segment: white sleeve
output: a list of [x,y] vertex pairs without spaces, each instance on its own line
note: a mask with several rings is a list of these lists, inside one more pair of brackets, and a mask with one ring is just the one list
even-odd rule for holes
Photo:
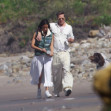
[[53,30],[54,24],[55,23],[50,23],[50,29]]
[[73,34],[72,26],[70,26],[70,38],[74,38],[73,39],[75,38]]

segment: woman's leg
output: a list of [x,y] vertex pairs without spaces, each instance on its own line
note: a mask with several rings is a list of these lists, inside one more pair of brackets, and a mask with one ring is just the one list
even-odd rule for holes
[[44,81],[40,80],[44,78],[39,76],[41,76],[41,74],[43,67],[43,57],[41,56],[35,56],[32,61],[31,66],[30,74],[32,78],[31,83],[35,85],[38,85],[39,83],[39,81],[43,83],[44,83]]
[[44,69],[44,87],[52,87],[53,85],[52,78],[52,74],[51,76],[52,72],[52,58],[48,56],[49,57],[45,56]]
[[42,80],[43,76],[42,71],[43,73],[43,57],[41,56],[37,56],[36,58],[36,62],[35,60],[34,65],[35,63],[34,68],[35,69],[33,75],[33,83],[37,84],[38,88],[37,89],[37,98],[41,98],[42,97],[41,94],[41,84],[43,81]]
[[49,87],[45,87],[45,94],[46,98],[48,98],[52,97],[52,96],[49,91]]
[[50,97],[52,96],[49,91],[49,87],[52,87],[53,86],[51,72],[52,72],[51,69],[52,62],[52,58],[48,56],[45,56],[44,67],[44,77],[45,83],[44,81],[45,92],[45,96],[49,98]]
[[38,88],[37,97],[39,100],[42,96],[41,95],[41,82],[43,74],[43,69],[39,78]]
[[40,77],[39,78],[38,89],[40,89],[41,83],[43,72],[42,70]]

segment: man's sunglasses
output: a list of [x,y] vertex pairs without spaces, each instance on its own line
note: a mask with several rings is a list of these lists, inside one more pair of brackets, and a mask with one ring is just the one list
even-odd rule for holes
[[58,20],[64,20],[66,18],[58,18]]

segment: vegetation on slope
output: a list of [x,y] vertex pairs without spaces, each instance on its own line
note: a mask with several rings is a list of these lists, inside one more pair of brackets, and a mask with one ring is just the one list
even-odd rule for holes
[[[56,12],[63,9],[66,14],[66,18],[67,22],[73,26],[73,30],[77,28],[75,31],[75,33],[80,33],[78,32],[78,28],[79,28],[84,32],[91,28],[98,27],[104,24],[106,25],[110,25],[111,23],[111,0],[0,0],[0,21],[1,27],[8,26],[7,31],[12,33],[12,38],[16,39],[19,43],[18,42],[18,47],[22,48],[26,48],[27,44],[28,46],[31,39],[34,31],[36,30],[37,26],[41,19],[46,18],[48,18],[50,22],[55,21],[56,21]],[[77,35],[79,34],[76,34],[77,38],[79,38]]]

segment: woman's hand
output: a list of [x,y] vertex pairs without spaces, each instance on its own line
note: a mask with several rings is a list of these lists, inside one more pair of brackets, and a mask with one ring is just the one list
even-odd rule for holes
[[43,48],[42,51],[46,53],[47,52],[45,48]]
[[50,56],[53,56],[53,52],[52,53],[51,51]]

